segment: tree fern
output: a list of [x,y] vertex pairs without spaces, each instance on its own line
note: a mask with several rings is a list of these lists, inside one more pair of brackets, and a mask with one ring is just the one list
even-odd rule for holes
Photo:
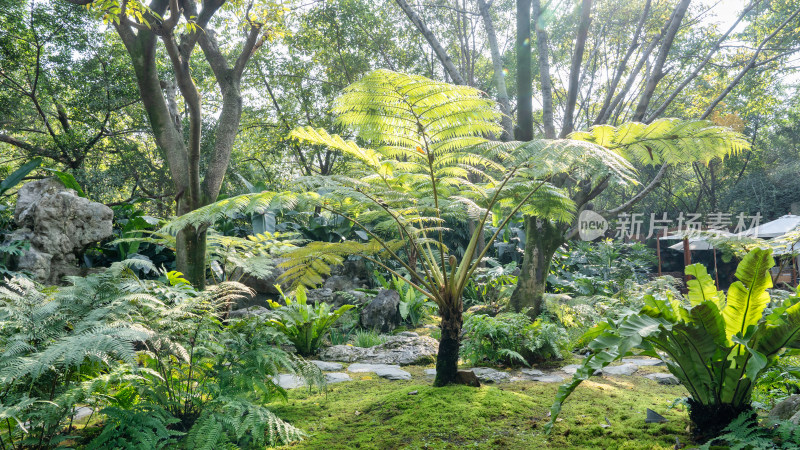
[[609,125],[598,125],[585,132],[573,132],[569,138],[596,143],[617,152],[627,160],[648,164],[661,164],[666,161],[672,164],[699,162],[706,163],[716,157],[722,157],[749,149],[750,145],[745,136],[726,127],[716,126],[708,121],[684,121],[665,117],[648,124],[633,122],[617,127]]
[[[332,107],[338,124],[349,132],[353,140],[330,134],[323,130],[306,127],[293,130],[289,136],[301,145],[324,145],[344,153],[358,162],[351,176],[305,177],[293,181],[290,193],[260,193],[226,199],[179,218],[166,228],[173,232],[187,225],[207,226],[220,217],[248,211],[266,204],[303,202],[327,212],[345,217],[369,235],[368,243],[319,243],[288,252],[285,277],[299,284],[318,284],[329,271],[329,264],[341,262],[346,255],[360,255],[395,275],[407,274],[409,284],[438,305],[444,324],[457,331],[443,333],[443,338],[454,339],[457,356],[462,290],[488,249],[477,251],[487,222],[492,219],[502,229],[516,214],[535,214],[556,220],[570,219],[575,207],[571,200],[549,182],[554,175],[570,171],[608,175],[623,181],[634,179],[630,165],[616,153],[593,143],[566,140],[505,143],[492,143],[486,138],[501,131],[498,121],[500,114],[494,102],[474,88],[438,82],[420,76],[377,70],[344,89]],[[478,223],[461,260],[446,247],[447,222],[460,220],[467,216]],[[437,372],[437,384],[452,383],[456,370],[452,359]]]

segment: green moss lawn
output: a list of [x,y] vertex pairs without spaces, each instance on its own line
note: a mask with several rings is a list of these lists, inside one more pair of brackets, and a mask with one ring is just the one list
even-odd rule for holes
[[[674,400],[687,394],[681,386],[663,386],[641,376],[604,378],[596,377],[580,386],[565,405],[560,419],[550,436],[544,434],[543,428],[548,419],[548,411],[559,385],[533,382],[516,382],[472,388],[463,386],[433,388],[422,367],[403,367],[414,375],[411,381],[387,381],[370,374],[350,374],[355,381],[330,385],[326,393],[297,389],[290,392],[288,401],[273,404],[269,407],[284,419],[306,431],[307,439],[288,447],[315,449],[362,449],[427,448],[436,449],[479,448],[539,449],[544,448],[597,449],[673,449],[678,439],[682,443],[689,443],[688,417],[684,407],[670,408]],[[668,422],[661,424],[645,424],[645,408],[652,409],[666,417]]]

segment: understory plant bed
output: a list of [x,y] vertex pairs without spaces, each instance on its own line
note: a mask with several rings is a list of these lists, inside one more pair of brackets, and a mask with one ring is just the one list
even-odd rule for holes
[[[533,382],[518,382],[487,385],[477,388],[462,386],[432,387],[421,366],[404,366],[414,377],[409,381],[386,381],[369,374],[360,374],[352,382],[329,385],[327,392],[313,393],[303,389],[291,390],[287,402],[275,402],[269,406],[277,415],[308,433],[305,440],[292,444],[292,448],[317,448],[336,449],[367,448],[371,449],[416,448],[452,449],[459,448],[558,448],[581,449],[613,448],[632,449],[673,449],[676,443],[690,444],[688,414],[683,406],[670,408],[676,398],[686,397],[687,392],[680,386],[663,386],[638,376],[612,378],[594,377],[575,393],[571,402],[565,406],[561,418],[548,437],[544,433],[549,407],[558,385]],[[653,409],[668,420],[664,423],[645,424],[646,408]]]

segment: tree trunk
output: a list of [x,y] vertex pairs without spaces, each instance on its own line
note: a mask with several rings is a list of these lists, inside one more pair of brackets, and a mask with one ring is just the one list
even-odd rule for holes
[[520,141],[530,141],[533,137],[532,94],[532,86],[531,67],[532,63],[531,42],[531,0],[516,0],[517,14],[516,49],[517,55],[517,73],[518,107],[517,129],[514,137]]
[[554,253],[565,241],[563,232],[558,225],[546,220],[542,220],[529,216],[524,219],[526,238],[525,253],[517,285],[510,299],[510,304],[517,313],[529,308],[527,314],[533,318],[537,317],[543,310],[543,296],[545,289],[547,276]]
[[538,59],[540,78],[540,88],[542,96],[542,104],[543,126],[546,139],[555,139],[556,137],[554,122],[554,118],[552,88],[550,73],[547,33],[544,28],[540,0],[532,0],[532,11],[536,37]]
[[197,230],[192,227],[187,227],[179,232],[176,238],[176,269],[183,274],[186,279],[198,290],[204,289],[206,280],[205,267],[206,235],[206,230]]
[[481,15],[483,19],[491,54],[494,74],[494,80],[497,91],[497,100],[503,115],[501,119],[501,125],[504,131],[500,138],[503,142],[511,139],[513,135],[513,126],[511,114],[511,109],[503,70],[502,57],[496,37],[496,33],[488,5],[485,0],[479,0],[478,4]]
[[441,323],[441,336],[437,355],[436,366],[436,376],[434,382],[434,386],[439,387],[455,383],[457,374],[461,334],[463,319],[461,298],[453,301],[447,302],[447,308],[440,307]]
[[465,81],[461,74],[452,62],[445,49],[432,32],[408,3],[406,0],[395,0],[395,3],[399,6],[414,25],[427,41],[442,65],[446,74],[450,76],[454,83],[460,85],[466,85]]

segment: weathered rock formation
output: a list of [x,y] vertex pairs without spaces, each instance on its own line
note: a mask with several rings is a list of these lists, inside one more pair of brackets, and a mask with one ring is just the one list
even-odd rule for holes
[[112,235],[113,211],[108,207],[79,196],[74,190],[66,188],[57,178],[48,178],[27,183],[19,191],[14,215],[15,221],[19,228],[7,236],[6,241],[27,240],[31,248],[17,259],[17,269],[29,273],[38,281],[50,284],[58,284],[66,275],[80,275],[77,255],[89,245],[102,240]]

